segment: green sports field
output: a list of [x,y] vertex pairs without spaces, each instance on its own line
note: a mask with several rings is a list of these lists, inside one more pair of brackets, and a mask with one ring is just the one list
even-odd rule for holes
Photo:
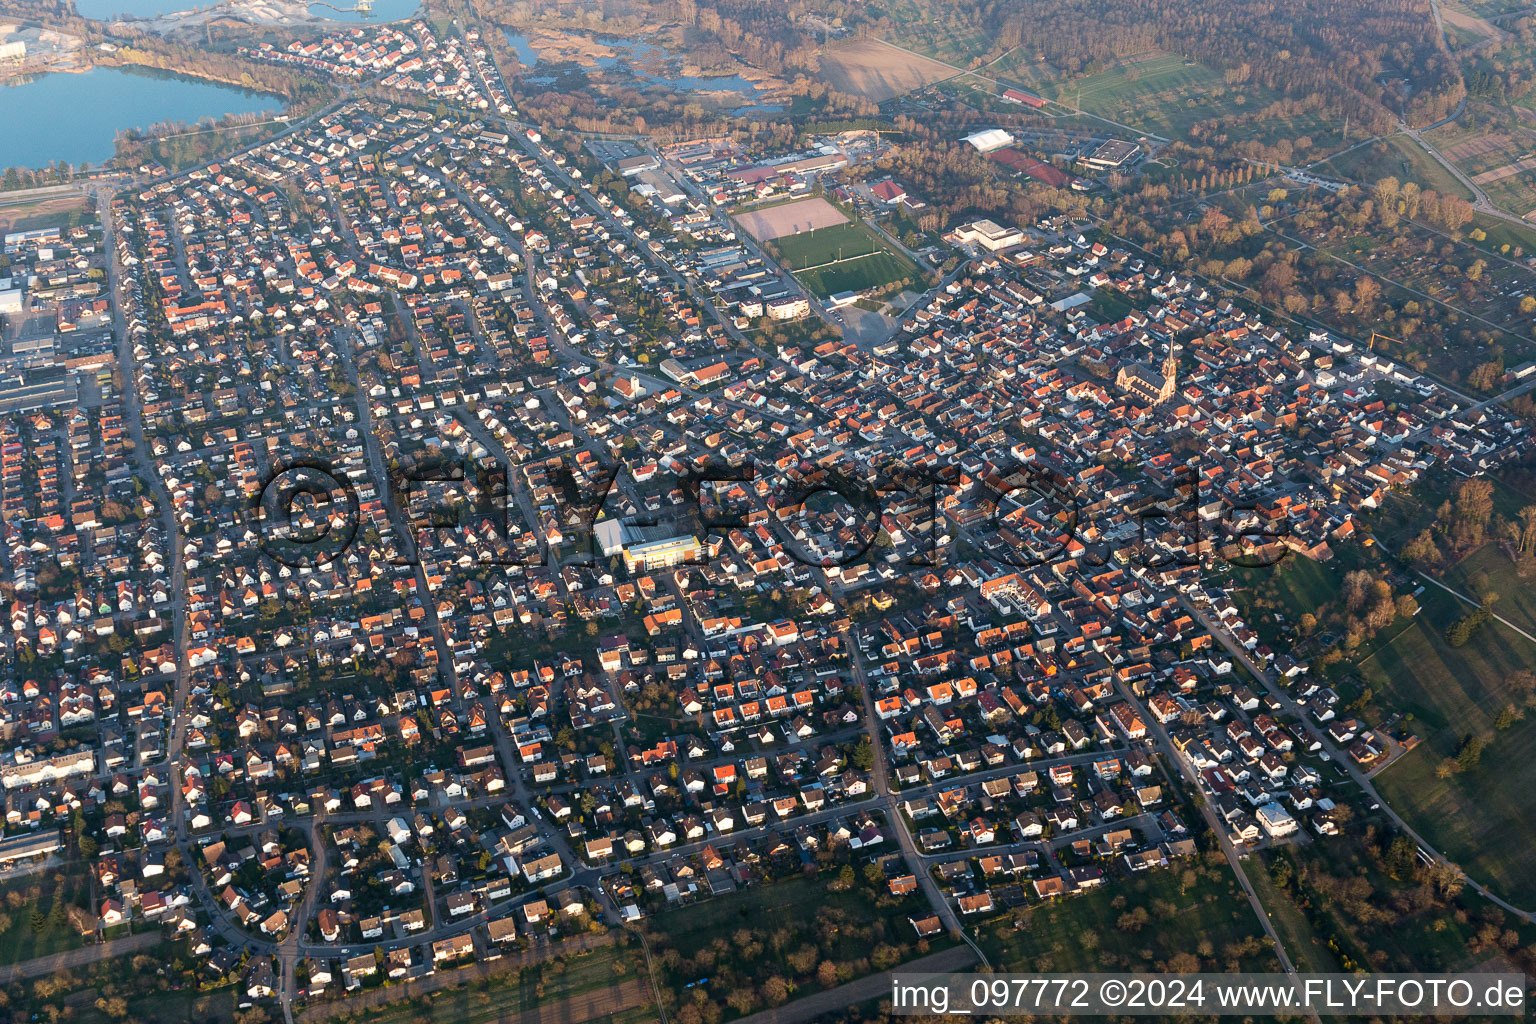
[[823,298],[840,291],[861,291],[918,276],[918,268],[906,257],[887,248],[871,229],[858,222],[844,224],[779,238],[772,241],[782,261],[808,289]]

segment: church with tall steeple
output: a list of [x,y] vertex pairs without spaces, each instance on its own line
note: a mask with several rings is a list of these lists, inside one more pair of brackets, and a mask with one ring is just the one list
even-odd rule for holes
[[1121,367],[1115,381],[1117,387],[1123,392],[1149,405],[1159,405],[1171,398],[1176,388],[1179,348],[1171,344],[1162,363],[1160,373],[1145,363],[1137,362]]

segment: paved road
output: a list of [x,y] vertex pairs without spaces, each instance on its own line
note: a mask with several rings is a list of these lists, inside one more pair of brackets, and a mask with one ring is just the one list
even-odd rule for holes
[[55,954],[0,967],[0,986],[14,981],[39,977],[94,963],[98,961],[132,954],[155,947],[164,940],[159,929],[132,935]]
[[[1526,227],[1530,227],[1532,222],[1497,207],[1485,191],[1454,163],[1443,156],[1434,145],[1424,138],[1424,133],[1430,129],[1412,129],[1404,124],[1400,129],[1428,155],[1438,163],[1475,197],[1472,203],[1473,208],[1488,216]],[[1431,127],[1438,127],[1456,119],[1464,109],[1466,102],[1464,98],[1456,112]]]
[[[794,1001],[773,1009],[763,1011],[741,1019],[737,1024],[804,1024],[841,1011],[852,1005],[889,995],[891,987],[891,972],[880,972]],[[946,973],[962,971],[976,963],[976,955],[968,946],[960,945],[901,965],[899,970],[902,974]]]
[[865,674],[861,660],[855,649],[853,655],[852,680],[862,689],[865,705],[865,720],[874,757],[873,782],[909,868],[913,872],[931,905],[950,932],[963,938],[977,957],[986,962],[985,955],[966,934],[955,910],[941,892],[918,852],[904,819],[895,805],[890,788],[886,751],[875,710],[872,684]]
[[[1330,758],[1351,776],[1367,797],[1430,857],[1456,870],[1467,886],[1502,908],[1529,923],[1533,920],[1532,912],[1514,906],[1470,878],[1462,868],[1432,846],[1383,800],[1365,771],[1350,757],[1335,746],[1325,734],[1318,733],[1318,738]],[[1181,595],[1179,601],[1223,646],[1253,674],[1288,712],[1301,722],[1309,721],[1301,708],[1283,687],[1277,684],[1270,673],[1256,663],[1223,626]]]
[[[1240,855],[1228,835],[1228,830],[1219,819],[1209,799],[1199,799],[1198,804],[1202,814],[1217,840],[1250,904],[1271,942],[1283,970],[1288,974],[1295,974],[1295,968],[1272,922],[1269,914],[1258,897],[1247,875]],[[1194,765],[1177,751],[1161,721],[1122,683],[1116,682],[1116,690],[1135,708],[1137,713],[1153,732],[1157,746],[1166,761],[1175,765],[1192,793],[1201,793]],[[1315,1024],[1320,1024],[1320,1016],[1314,1011],[1308,1014]]]
[[[1418,572],[1420,576],[1429,583],[1474,607],[1481,608],[1483,604],[1475,599],[1446,585],[1442,582],[1422,572]],[[1536,637],[1497,614],[1491,614],[1492,618],[1528,640],[1536,644]]]

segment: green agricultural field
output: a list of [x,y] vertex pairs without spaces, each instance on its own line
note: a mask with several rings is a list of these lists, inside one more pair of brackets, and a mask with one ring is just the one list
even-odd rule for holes
[[1481,121],[1474,127],[1468,127],[1460,122],[1452,122],[1425,133],[1425,139],[1469,176],[1500,168],[1517,158],[1527,147],[1517,138],[1503,131],[1496,125],[1490,125]]
[[955,18],[949,17],[943,7],[926,0],[892,0],[884,5],[885,11],[896,27],[892,41],[916,52],[963,67],[974,57],[983,55],[996,45],[996,40],[984,33],[957,25]]
[[1409,623],[1400,618],[1363,648],[1354,663],[1364,683],[1381,696],[1384,707],[1414,713],[1413,729],[1432,745],[1442,739],[1441,754],[1448,755],[1467,732],[1491,733],[1499,710],[1519,697],[1506,682],[1517,669],[1536,669],[1536,646],[1501,624],[1490,621],[1464,647],[1452,648],[1444,641],[1443,632],[1453,622],[1472,608],[1432,585],[1417,596],[1421,610]]
[[1471,200],[1471,195],[1451,174],[1410,139],[1399,135],[1340,154],[1320,166],[1318,170],[1326,174],[1331,167],[1338,174],[1370,184],[1390,176],[1403,181],[1411,181],[1442,194],[1456,195]]
[[[1481,120],[1475,127],[1470,128],[1457,121],[1435,129],[1426,136],[1439,152],[1480,185],[1497,206],[1522,216],[1536,206],[1536,178],[1528,169],[1514,173],[1506,172],[1533,151],[1530,139],[1520,133]],[[1493,171],[1504,173],[1505,177],[1480,180],[1478,176]]]
[[1521,578],[1516,567],[1498,546],[1489,544],[1468,556],[1443,574],[1442,580],[1448,586],[1475,598],[1491,590],[1500,596],[1495,608],[1497,614],[1530,633],[1536,634],[1536,580]]
[[1410,753],[1376,779],[1377,790],[1422,836],[1474,878],[1517,906],[1530,906],[1536,897],[1536,831],[1530,819],[1530,795],[1536,782],[1536,729],[1528,719],[1490,741],[1483,751],[1483,767],[1442,780],[1436,777],[1435,766],[1446,751],[1425,747]]
[[1445,6],[1450,9],[1462,11],[1475,17],[1487,18],[1527,9],[1530,5],[1524,0],[1449,0]]
[[1499,208],[1522,217],[1536,209],[1536,185],[1531,172],[1527,172],[1484,183],[1482,187],[1492,202]]
[[1266,94],[1258,89],[1250,89],[1245,105],[1232,111],[1243,116],[1222,123],[1223,129],[1235,140],[1255,139],[1271,145],[1283,139],[1292,142],[1304,137],[1311,140],[1311,148],[1293,151],[1295,162],[1310,162],[1345,145],[1342,123],[1322,113],[1304,111],[1290,114],[1274,115],[1266,112],[1267,99],[1262,99]]
[[[915,279],[919,272],[915,264],[904,256],[887,248],[867,226],[857,222],[849,223],[779,238],[772,241],[781,258],[807,288],[822,298],[841,291],[861,291],[886,285],[907,278]],[[832,266],[820,266],[839,260],[845,261]],[[819,267],[811,270],[800,270],[805,267]]]
[[[1396,623],[1356,661],[1358,674],[1382,707],[1412,713],[1411,729],[1422,739],[1421,745],[1376,778],[1376,786],[1399,814],[1478,880],[1490,885],[1517,905],[1536,903],[1536,820],[1530,813],[1530,795],[1536,788],[1536,720],[1529,716],[1500,731],[1494,725],[1501,709],[1510,704],[1523,705],[1524,697],[1508,684],[1512,674],[1521,669],[1536,670],[1536,645],[1496,622],[1488,622],[1465,647],[1451,648],[1443,639],[1444,630],[1469,607],[1437,588],[1430,587],[1420,595],[1421,611],[1406,627]],[[1436,778],[1436,766],[1453,755],[1469,733],[1486,741],[1479,766],[1444,779]]]
[[[1231,89],[1219,73],[1174,54],[1143,60],[1128,61],[1104,72],[1046,87],[1046,97],[1143,131],[1171,138],[1182,137],[1193,124],[1251,104],[1267,102],[1267,93]],[[1238,95],[1246,96],[1239,105]]]
[[[997,969],[1054,972],[1161,970],[1177,954],[1194,954],[1203,970],[1226,970],[1234,960],[1240,970],[1265,971],[1279,970],[1272,950],[1250,905],[1225,862],[1216,854],[1208,863],[1199,858],[1124,878],[1116,878],[1100,889],[1025,910],[1019,928],[1011,916],[1002,916],[981,926],[980,943]],[[1134,908],[1145,908],[1149,919],[1142,921],[1124,916]]]

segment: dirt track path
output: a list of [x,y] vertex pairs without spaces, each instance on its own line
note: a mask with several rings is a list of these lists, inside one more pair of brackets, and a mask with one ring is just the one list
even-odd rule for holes
[[966,944],[958,946],[900,965],[892,972],[881,972],[796,1000],[774,1009],[763,1011],[741,1019],[735,1024],[803,1024],[862,1002],[890,995],[892,973],[915,974],[957,972],[964,970],[976,962],[976,955]]
[[164,938],[157,930],[133,935],[0,967],[0,985],[54,973],[93,963],[97,961],[136,953],[159,945]]
[[[331,1017],[382,1007],[391,1003],[456,989],[561,955],[570,955],[614,944],[612,932],[598,935],[587,934],[575,937],[550,948],[507,954],[497,960],[477,962],[464,968],[442,970],[425,978],[400,985],[354,993],[342,1000],[316,1004],[295,1015],[302,1024],[316,1024]],[[504,1024],[537,1024],[543,1020],[557,1024],[573,1024],[652,1002],[649,985],[642,978],[627,980],[609,987],[579,994],[525,1011],[509,1007],[501,1016],[493,1019]]]

